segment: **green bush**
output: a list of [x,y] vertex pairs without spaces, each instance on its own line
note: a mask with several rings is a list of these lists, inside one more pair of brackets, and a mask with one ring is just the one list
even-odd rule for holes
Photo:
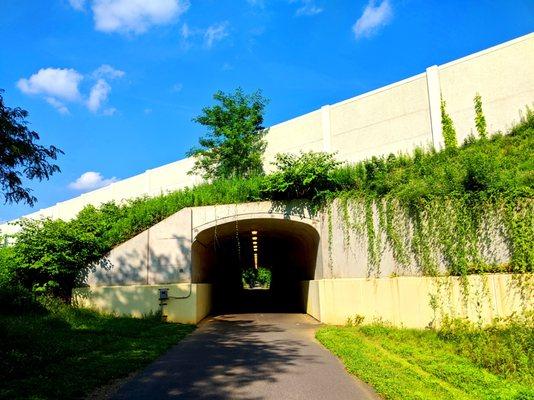
[[252,266],[251,268],[247,268],[242,271],[242,277],[244,284],[251,288],[257,286],[255,285],[260,285],[261,287],[268,288],[271,282],[271,270],[263,267],[253,268]]
[[299,155],[287,154],[278,154],[274,163],[276,171],[271,174],[266,176],[262,188],[262,193],[263,197],[275,200],[306,199],[314,200],[323,198],[326,193],[338,191],[342,189],[345,182],[341,181],[341,178],[351,179],[349,176],[343,176],[339,174],[333,174],[334,170],[342,164],[335,160],[332,154],[317,152],[307,152]]
[[0,315],[17,315],[32,312],[37,312],[42,311],[42,306],[35,298],[32,292],[24,287],[16,281],[14,273],[16,260],[13,247],[0,247]]
[[16,235],[14,275],[17,281],[36,292],[49,293],[68,301],[70,300],[72,288],[82,283],[86,275],[93,266],[100,261],[106,250],[105,244],[94,227],[83,224],[81,220],[75,219],[69,222],[58,220],[45,219],[39,221],[29,220],[23,221],[23,229]]
[[269,287],[271,283],[272,273],[271,275],[271,270],[263,267],[259,267],[257,271],[257,275],[256,279],[257,283],[261,285],[263,287]]
[[257,271],[255,268],[251,267],[247,268],[242,271],[242,277],[244,284],[251,288],[255,286],[256,285],[257,275]]
[[456,352],[473,360],[476,364],[497,374],[507,376],[530,377],[534,376],[534,313],[531,312],[523,315],[513,315],[507,318],[495,319],[491,325],[482,328],[466,319],[455,319],[445,318],[437,334],[441,339],[455,344]]
[[465,158],[465,168],[466,172],[462,183],[465,191],[470,192],[485,191],[498,185],[499,181],[499,170],[498,159],[486,154],[475,154],[469,155]]

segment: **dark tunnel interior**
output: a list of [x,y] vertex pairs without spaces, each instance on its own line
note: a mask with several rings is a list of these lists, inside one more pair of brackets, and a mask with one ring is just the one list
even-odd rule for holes
[[[192,249],[192,283],[212,283],[212,314],[248,312],[305,312],[306,296],[302,288],[302,281],[315,279],[315,271],[319,255],[319,235],[313,227],[305,223],[283,219],[265,218],[233,221],[203,230],[196,236]],[[253,235],[257,237],[257,266],[270,269],[272,277],[270,289],[250,289],[243,287],[241,271],[254,265]]]

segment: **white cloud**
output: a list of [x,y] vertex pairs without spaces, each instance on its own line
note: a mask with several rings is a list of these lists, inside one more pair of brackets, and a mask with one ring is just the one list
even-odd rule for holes
[[91,190],[107,186],[117,181],[117,177],[106,179],[98,172],[89,171],[84,173],[78,178],[73,182],[69,183],[69,188],[82,191]]
[[182,26],[181,31],[181,36],[185,39],[187,39],[195,33],[190,29],[188,24],[186,23],[185,22]]
[[51,105],[57,109],[59,113],[64,114],[69,114],[69,111],[65,104],[58,100],[52,97],[47,97],[44,99],[48,102],[47,103]]
[[92,88],[90,92],[89,97],[86,103],[89,110],[93,112],[97,112],[100,108],[102,104],[106,101],[111,90],[110,85],[103,79],[99,79],[96,83]]
[[[189,0],[91,0],[95,29],[104,32],[112,32],[140,34],[146,32],[151,26],[167,24],[172,22],[185,12],[186,12],[190,5]],[[76,0],[70,0],[71,5],[78,10],[83,9],[78,4],[84,1]]]
[[32,75],[28,79],[22,78],[17,83],[18,88],[25,94],[43,95],[51,98],[72,101],[78,100],[80,97],[78,86],[84,77],[73,69],[49,68],[44,68]]
[[370,0],[366,6],[360,18],[356,22],[353,27],[353,31],[356,37],[356,38],[369,37],[378,31],[378,29],[388,24],[393,17],[393,11],[389,2],[389,0],[383,0],[378,6],[376,0]]
[[225,21],[209,26],[204,33],[204,44],[207,48],[211,48],[214,43],[220,41],[229,35],[227,28],[228,28],[229,22]]
[[92,73],[92,75],[95,79],[102,78],[107,78],[111,79],[120,78],[124,76],[125,72],[121,70],[116,69],[111,66],[107,64],[103,64]]
[[85,4],[86,0],[69,0],[70,5],[75,9],[79,11],[83,11],[85,8]]
[[301,5],[296,11],[296,15],[299,16],[311,16],[316,15],[322,12],[323,8],[320,7],[315,4],[314,0],[292,0],[292,2],[297,2],[301,4]]
[[[107,100],[111,91],[111,87],[106,79],[110,80],[122,77],[125,75],[124,71],[118,70],[107,64],[104,64],[91,73],[84,75],[73,69],[49,68],[40,69],[39,71],[28,78],[21,78],[17,83],[18,88],[25,94],[41,96],[46,102],[54,107],[62,114],[68,114],[69,110],[66,103],[83,103],[91,111],[95,113],[100,110]],[[79,87],[82,80],[96,81],[87,95],[80,93]],[[116,108],[108,108],[102,111],[102,115],[112,115],[116,112]]]
[[228,29],[229,25],[228,20],[210,25],[206,29],[191,27],[185,22],[182,26],[180,32],[183,41],[181,46],[185,49],[189,49],[192,45],[190,39],[197,37],[202,39],[204,47],[210,49],[217,42],[222,40],[229,35]]
[[102,115],[107,116],[111,116],[116,114],[117,110],[117,109],[113,107],[108,107],[110,108],[107,108],[102,111]]

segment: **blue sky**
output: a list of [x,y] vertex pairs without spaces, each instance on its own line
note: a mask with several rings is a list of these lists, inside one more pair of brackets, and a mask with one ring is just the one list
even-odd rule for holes
[[[191,121],[210,100],[216,90],[230,91],[239,86],[248,91],[261,89],[270,101],[266,115],[266,124],[271,125],[419,73],[431,65],[444,63],[531,32],[534,26],[534,2],[530,0],[485,1],[347,0],[50,0],[43,1],[2,0],[0,4],[0,88],[5,89],[4,98],[8,106],[21,106],[30,112],[31,127],[40,133],[43,144],[54,144],[66,152],[57,162],[63,171],[46,182],[30,184],[39,200],[34,209],[47,207],[101,185],[180,159],[197,141],[203,130]],[[22,204],[0,206],[0,220],[8,220],[35,210]]]

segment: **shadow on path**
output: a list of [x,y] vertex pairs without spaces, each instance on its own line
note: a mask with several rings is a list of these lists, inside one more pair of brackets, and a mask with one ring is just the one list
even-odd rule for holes
[[238,314],[211,318],[201,324],[198,330],[148,367],[145,371],[126,384],[115,394],[114,399],[304,399],[373,399],[377,398],[366,386],[356,381],[345,372],[340,362],[312,338],[319,324],[310,317],[302,314]]

